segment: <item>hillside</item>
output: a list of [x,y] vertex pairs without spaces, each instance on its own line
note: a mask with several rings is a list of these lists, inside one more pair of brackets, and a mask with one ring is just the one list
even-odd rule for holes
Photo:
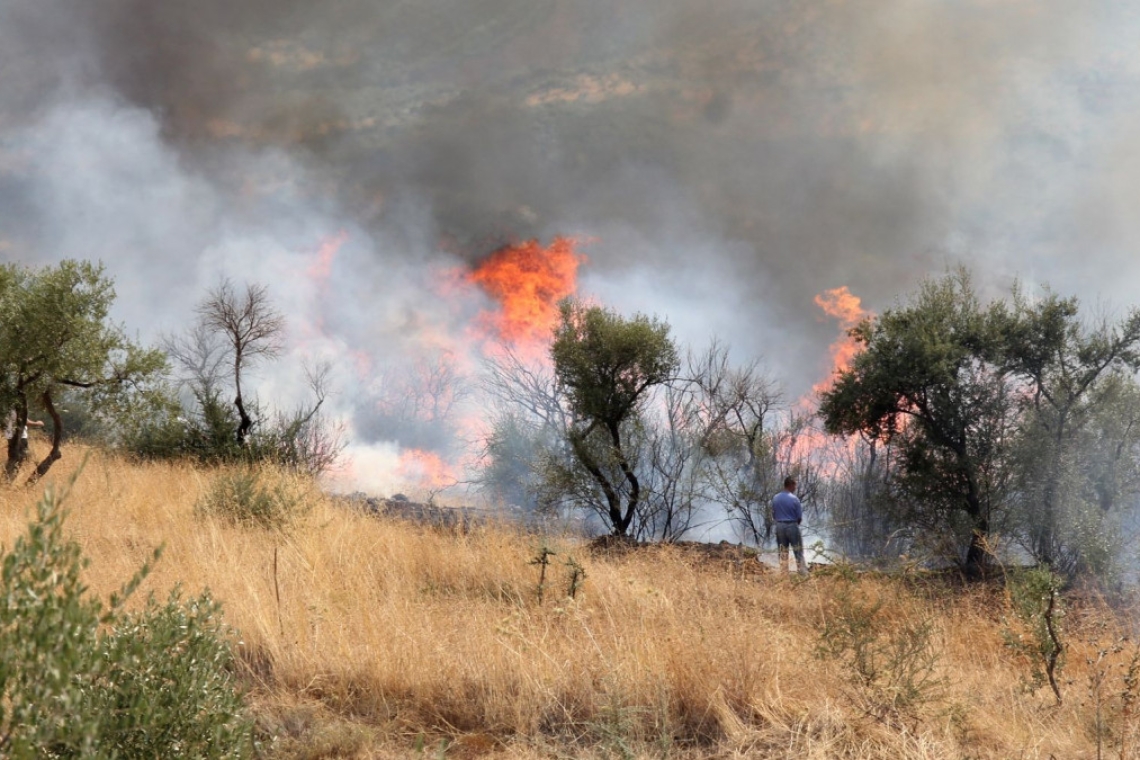
[[[1069,648],[1061,676],[1064,705],[1057,708],[1048,687],[1030,693],[1031,662],[1006,645],[1007,637],[1030,633],[1015,623],[1003,588],[912,576],[891,578],[830,568],[804,581],[760,570],[745,558],[674,547],[595,551],[578,539],[552,537],[543,600],[537,596],[542,539],[505,526],[477,526],[462,534],[350,511],[299,480],[283,484],[312,508],[283,532],[241,527],[195,515],[195,504],[219,473],[180,465],[136,464],[93,450],[69,497],[69,525],[91,560],[87,581],[102,596],[117,588],[159,543],[166,551],[139,598],[180,584],[191,593],[207,586],[222,603],[237,642],[265,757],[738,758],[1082,758],[1105,757],[1133,757],[1137,719],[1128,712],[1138,687],[1124,678],[1137,648],[1123,637],[1127,617],[1086,596],[1067,598],[1062,637]],[[38,489],[0,488],[0,542],[9,547],[24,527]],[[74,472],[81,457],[74,449],[51,473],[57,484]],[[567,599],[572,559],[587,573],[574,599]],[[844,642],[866,656],[856,663]]]

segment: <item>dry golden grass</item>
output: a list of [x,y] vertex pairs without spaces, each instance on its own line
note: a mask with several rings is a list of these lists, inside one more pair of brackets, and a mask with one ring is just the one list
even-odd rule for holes
[[[682,548],[662,547],[592,556],[580,541],[554,537],[545,602],[536,599],[538,539],[507,527],[479,527],[464,535],[353,513],[302,482],[314,508],[286,533],[238,527],[196,515],[193,506],[216,472],[170,464],[135,464],[95,451],[68,498],[69,526],[91,559],[87,582],[102,595],[119,586],[160,543],[166,551],[142,590],[163,594],[176,583],[192,594],[208,586],[237,631],[251,689],[250,700],[271,757],[537,757],[1062,758],[1097,757],[1086,659],[1119,631],[1108,611],[1090,603],[1068,618],[1067,704],[1056,708],[1048,691],[1025,692],[1028,664],[1003,645],[1004,596],[992,586],[956,588],[866,575],[850,581],[835,573],[818,573],[806,580],[753,572]],[[881,711],[860,692],[840,663],[814,655],[839,590],[852,588],[862,597],[882,599],[885,630],[920,617],[935,621],[939,673],[948,683],[940,695],[904,712]],[[42,487],[0,489],[0,540],[7,547],[23,529]],[[1103,716],[1116,738],[1133,727],[1113,709],[1124,688],[1121,675],[1131,649],[1107,657]],[[588,577],[576,601],[565,597],[570,555],[585,567]],[[81,456],[73,447],[48,480],[64,483]],[[1121,757],[1115,737],[1104,739],[1105,757]]]

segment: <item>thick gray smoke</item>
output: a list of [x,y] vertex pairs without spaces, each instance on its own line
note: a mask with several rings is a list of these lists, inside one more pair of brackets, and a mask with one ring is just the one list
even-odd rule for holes
[[[845,284],[875,311],[927,275],[964,260],[998,291],[1017,277],[1090,299],[1130,304],[1140,226],[1132,212],[1140,160],[1137,137],[1140,15],[1119,3],[905,0],[854,3],[841,0],[415,0],[246,0],[0,0],[0,257],[35,264],[73,256],[102,259],[119,287],[120,318],[147,338],[185,323],[202,292],[222,276],[263,281],[293,320],[297,354],[334,359],[351,378],[341,402],[358,442],[400,439],[370,400],[379,379],[454,347],[440,335],[457,335],[479,303],[452,303],[434,287],[440,269],[477,261],[505,240],[562,234],[590,237],[583,288],[620,310],[657,313],[693,344],[718,334],[742,357],[761,355],[794,397],[827,372],[836,325],[822,318],[811,297]],[[320,247],[343,231],[347,240],[323,270]],[[289,395],[290,380],[272,375],[266,392]]]

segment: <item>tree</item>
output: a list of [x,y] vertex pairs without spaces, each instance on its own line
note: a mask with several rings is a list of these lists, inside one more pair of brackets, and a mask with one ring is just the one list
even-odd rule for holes
[[899,460],[897,480],[910,507],[912,520],[936,531],[968,535],[964,566],[970,574],[981,570],[987,554],[987,538],[995,512],[1003,507],[1009,484],[1008,454],[1016,420],[1013,389],[1009,371],[999,363],[1002,329],[1009,324],[1008,311],[1001,302],[982,308],[967,271],[959,269],[938,280],[925,281],[910,304],[884,313],[879,319],[864,321],[850,332],[862,347],[849,368],[839,373],[832,387],[821,394],[820,414],[830,434],[858,435],[896,445]]
[[632,426],[652,389],[669,381],[679,367],[678,353],[665,323],[638,314],[628,320],[604,308],[567,301],[561,306],[561,318],[551,350],[557,379],[565,391],[572,418],[568,432],[568,444],[575,460],[588,475],[590,484],[600,492],[601,499],[593,502],[615,536],[626,536],[641,504],[642,486],[626,438],[636,433]]
[[[159,413],[141,421],[128,437],[127,446],[136,455],[151,458],[191,456],[207,462],[229,461],[270,462],[315,475],[326,471],[343,451],[342,428],[323,417],[321,410],[329,394],[330,365],[324,364],[303,367],[314,401],[300,404],[290,412],[267,410],[255,401],[247,401],[243,392],[244,373],[258,360],[276,357],[280,353],[284,319],[271,307],[265,286],[247,284],[242,293],[227,280],[208,293],[197,309],[200,319],[184,333],[166,337],[163,345],[177,372],[174,380],[176,400]],[[232,404],[225,399],[233,392]]]
[[[1079,465],[1080,454],[1091,444],[1084,432],[1097,421],[1097,408],[1108,401],[1121,382],[1140,368],[1140,311],[1135,310],[1115,325],[1106,318],[1088,326],[1080,317],[1077,300],[1046,292],[1043,297],[1032,301],[1018,290],[1014,291],[1014,310],[1005,333],[1003,361],[1009,370],[1026,379],[1030,391],[1024,395],[1025,419],[1019,490],[1027,507],[1030,549],[1039,561],[1071,576],[1079,562],[1079,551],[1069,539],[1076,533],[1064,529],[1066,507],[1093,501],[1087,466]],[[1099,502],[1106,511],[1113,498],[1101,485]],[[1109,394],[1100,393],[1103,385]]]
[[67,260],[56,266],[36,270],[12,264],[0,265],[0,312],[5,316],[0,323],[0,409],[14,411],[13,435],[7,442],[6,475],[13,480],[27,454],[19,433],[27,424],[31,405],[38,405],[53,419],[52,449],[33,471],[30,482],[42,477],[61,456],[63,423],[54,401],[63,387],[84,390],[96,409],[111,408],[162,370],[166,362],[160,351],[142,349],[126,339],[121,328],[110,323],[108,313],[115,296],[111,280],[104,276],[102,265]]
[[281,349],[281,337],[284,327],[284,318],[271,306],[266,286],[248,283],[243,292],[238,292],[231,281],[225,280],[210,292],[198,309],[203,327],[221,335],[228,347],[235,393],[234,402],[239,418],[235,436],[239,445],[244,444],[254,421],[248,412],[243,398],[242,373],[260,360],[277,357]]
[[801,492],[808,500],[814,495],[814,479],[797,453],[797,416],[779,413],[780,395],[774,383],[763,373],[757,360],[734,366],[727,346],[715,340],[704,352],[688,354],[683,372],[666,393],[665,415],[667,436],[662,461],[682,467],[656,467],[671,481],[691,484],[687,489],[676,489],[685,497],[679,507],[664,511],[667,523],[672,521],[672,511],[684,515],[693,509],[693,499],[716,507],[758,546],[765,540],[769,519],[768,502],[786,475],[795,472],[804,486]]
[[[774,430],[779,393],[755,360],[740,366],[731,362],[727,345],[714,340],[703,352],[688,351],[672,377],[646,390],[636,410],[620,426],[623,455],[640,489],[624,535],[668,541],[680,539],[698,529],[727,519],[743,526],[758,543],[762,538],[768,498],[776,489],[776,472],[797,471],[809,485],[814,480],[797,459],[794,433]],[[585,447],[597,447],[594,462],[619,496],[622,510],[632,487],[613,454],[611,438],[600,434],[574,447],[572,434],[583,427],[566,390],[551,368],[505,351],[489,360],[483,387],[496,402],[495,419],[485,443],[482,487],[499,500],[547,512],[562,506],[583,507],[596,513],[612,533],[613,526],[604,490],[577,454]]]

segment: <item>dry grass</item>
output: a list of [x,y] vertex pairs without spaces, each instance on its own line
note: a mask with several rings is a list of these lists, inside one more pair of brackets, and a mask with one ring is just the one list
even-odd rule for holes
[[[71,496],[69,525],[92,560],[87,582],[101,594],[113,590],[161,543],[166,552],[143,589],[161,594],[177,583],[192,593],[209,586],[238,632],[252,690],[250,698],[272,757],[536,757],[1059,758],[1097,757],[1085,658],[1118,633],[1118,624],[1103,608],[1089,604],[1069,618],[1066,706],[1054,708],[1047,690],[1030,695],[1023,687],[1028,665],[1002,645],[1003,595],[992,587],[952,588],[867,576],[852,581],[822,572],[807,580],[745,571],[679,548],[663,547],[598,556],[573,539],[549,539],[554,550],[545,603],[536,600],[538,538],[508,528],[484,527],[459,535],[353,513],[312,491],[313,510],[286,533],[243,528],[195,515],[194,504],[214,473],[187,466],[131,463],[94,451]],[[948,683],[940,694],[904,713],[877,710],[838,662],[814,656],[820,635],[841,588],[884,601],[881,624],[887,633],[915,616],[934,619],[939,673]],[[0,542],[10,545],[23,528],[39,489],[0,489]],[[1105,660],[1112,668],[1102,691],[1109,702],[1119,702],[1128,647]],[[590,574],[577,600],[565,599],[566,559],[572,554]],[[79,457],[73,449],[48,480],[65,481]],[[1103,714],[1118,737],[1128,721],[1106,708]],[[1121,756],[1112,739],[1104,739],[1105,756]]]

